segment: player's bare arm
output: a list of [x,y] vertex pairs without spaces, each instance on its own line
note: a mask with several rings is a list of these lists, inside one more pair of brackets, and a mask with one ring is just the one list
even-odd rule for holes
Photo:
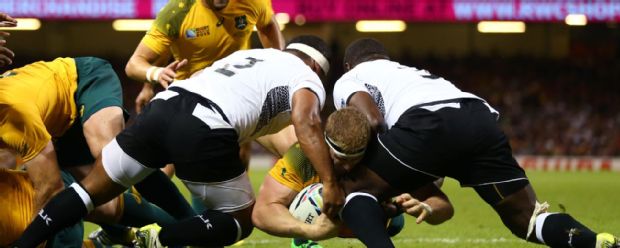
[[283,36],[279,29],[279,25],[274,14],[268,24],[262,27],[257,27],[258,31],[259,38],[263,47],[268,48],[284,49],[285,41]]
[[283,185],[268,174],[265,179],[260,189],[252,215],[252,220],[255,226],[263,231],[275,236],[286,237],[293,237],[316,240],[320,240],[334,237],[337,233],[338,228],[332,221],[327,218],[319,218],[315,224],[306,224],[296,219],[289,213],[288,206],[298,193],[290,188]]
[[317,96],[311,91],[307,89],[301,89],[294,93],[292,100],[292,112],[291,117],[300,146],[313,165],[324,185],[323,196],[324,201],[323,212],[332,217],[337,215],[338,212],[344,204],[344,192],[338,182],[333,167],[333,163],[329,155],[329,151],[325,143],[321,125],[321,121],[319,103]]
[[262,136],[256,139],[257,143],[259,143],[264,148],[269,151],[275,156],[282,157],[293,144],[297,142],[297,138],[295,134],[295,129],[293,125],[289,125],[289,126],[274,134]]
[[155,62],[159,60],[161,55],[157,53],[141,42],[133,53],[126,66],[125,70],[127,75],[131,78],[138,81],[145,81],[154,84],[158,84],[165,88],[173,81],[176,76],[176,70],[187,64],[187,60],[175,61],[164,67],[160,67],[154,66]]
[[394,202],[403,210],[408,214],[417,217],[416,222],[418,225],[423,221],[433,225],[438,225],[450,219],[454,214],[454,209],[448,198],[435,184],[431,183],[411,193],[404,193],[394,198]]
[[33,158],[25,163],[24,165],[33,184],[35,190],[34,205],[34,210],[37,211],[43,207],[52,197],[61,191],[64,187],[61,177],[56,155],[52,141],[49,141],[45,147]]
[[359,91],[352,94],[347,104],[348,106],[353,107],[364,114],[368,119],[372,129],[374,133],[379,133],[384,132],[387,128],[386,124],[383,117],[376,104],[370,95],[366,92]]

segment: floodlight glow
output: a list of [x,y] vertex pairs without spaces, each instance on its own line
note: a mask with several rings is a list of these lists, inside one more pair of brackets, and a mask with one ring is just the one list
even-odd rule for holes
[[478,31],[482,33],[524,33],[526,29],[525,23],[520,21],[480,21],[477,26]]
[[39,19],[33,18],[16,18],[17,22],[17,26],[15,27],[6,27],[0,28],[2,30],[26,30],[31,31],[40,29],[41,25],[41,23]]
[[274,15],[278,23],[282,24],[286,24],[290,22],[290,18],[289,14],[285,13],[278,13]]
[[406,22],[399,20],[363,20],[356,23],[356,30],[359,32],[403,32],[406,28]]
[[113,21],[112,25],[115,31],[148,31],[151,27],[151,26],[154,21],[153,19],[118,19]]
[[570,14],[566,16],[565,21],[566,24],[572,26],[585,26],[587,23],[587,16],[583,14]]

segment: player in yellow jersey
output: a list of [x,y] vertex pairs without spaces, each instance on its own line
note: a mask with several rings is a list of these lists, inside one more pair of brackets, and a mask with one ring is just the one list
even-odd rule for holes
[[[129,77],[136,80],[161,85],[165,88],[175,79],[186,79],[199,70],[211,65],[215,61],[228,55],[238,50],[249,49],[252,31],[256,26],[261,42],[264,47],[283,49],[284,40],[274,16],[270,0],[255,0],[251,1],[237,0],[170,0],[168,4],[160,11],[153,25],[143,38],[126,66],[126,72]],[[152,85],[146,84],[136,100],[136,108],[144,106],[153,96],[153,90]],[[161,61],[166,62],[171,54],[175,61],[166,68],[152,66]]]
[[[123,129],[125,120],[122,105],[122,92],[120,82],[109,63],[101,59],[91,57],[59,58],[49,62],[40,61],[0,74],[0,148],[12,151],[3,155],[9,167],[25,169],[34,190],[30,210],[34,214],[57,193],[85,176],[90,169],[95,157],[99,156],[104,145]],[[129,218],[123,213],[122,206],[138,202],[130,197],[119,197],[95,210],[88,220],[112,224]],[[81,246],[83,233],[81,223],[65,230],[65,233],[55,237],[51,244],[57,246]],[[20,233],[25,229],[25,225],[3,225],[12,222],[9,218],[1,218],[2,227],[7,229],[0,229],[0,233]],[[16,195],[3,191],[0,197],[7,201],[22,201]],[[0,212],[7,211],[8,204],[0,204]],[[123,221],[122,223],[141,225],[145,222]],[[154,218],[149,218],[146,223],[152,222]],[[5,244],[13,240],[4,240]],[[174,221],[168,216],[168,221]],[[0,235],[3,239],[8,237]]]
[[[320,247],[313,239],[317,240],[326,238],[329,231],[332,227],[332,223],[322,215],[315,224],[309,225],[294,218],[288,211],[288,207],[299,192],[307,186],[321,181],[308,159],[301,150],[299,144],[294,144],[286,153],[271,169],[265,179],[260,189],[252,215],[252,220],[256,227],[268,233],[279,236],[294,237],[290,247]],[[423,201],[413,198],[411,194],[403,194],[394,199],[401,209],[406,209],[408,213],[418,216],[417,223],[424,221],[433,224],[439,224],[452,217],[452,206],[445,195],[432,183],[422,191],[412,192],[413,196],[419,197]],[[404,222],[402,215],[397,215],[389,221],[388,230],[393,237],[403,228]],[[355,129],[350,131],[359,135],[361,141],[369,135],[363,130]],[[339,237],[352,237],[351,233],[344,227],[340,232]],[[347,159],[351,162],[358,162],[363,153],[356,157]],[[357,111],[350,111],[352,116],[356,114],[361,118],[366,118]],[[332,157],[338,156],[332,153]],[[429,214],[429,209],[433,214]],[[346,112],[349,110],[340,110]]]
[[[159,12],[153,25],[138,45],[134,53],[129,60],[125,69],[128,76],[137,81],[147,82],[135,100],[136,112],[140,112],[142,108],[154,97],[154,85],[160,85],[165,88],[175,79],[186,79],[196,72],[210,65],[215,61],[225,57],[236,51],[250,48],[250,40],[254,27],[258,31],[258,35],[263,47],[268,48],[283,49],[285,43],[274,15],[270,0],[170,0],[166,6]],[[249,164],[251,147],[250,142],[241,145],[240,154],[242,161],[247,168]],[[206,210],[198,199],[193,199],[193,206],[197,213]],[[282,131],[282,135],[291,135],[294,130],[290,127]],[[171,56],[175,61],[165,67],[158,67],[166,64]],[[172,174],[173,167],[169,166],[164,169],[168,174]],[[293,143],[287,143],[286,147]]]
[[27,176],[26,172],[0,168],[0,200],[0,205],[2,209],[0,212],[0,228],[2,235],[0,235],[0,247],[6,246],[19,237],[24,230],[34,217],[35,210],[33,205],[34,193],[34,189]]
[[[120,83],[107,62],[94,58],[59,58],[50,62],[38,62],[6,72],[0,78],[0,148],[11,150],[18,156],[17,160],[22,162],[34,187],[33,210],[37,211],[55,194],[63,189],[63,183],[75,181],[68,173],[61,173],[60,165],[80,165],[87,164],[89,155],[91,160],[99,154],[103,146],[123,128],[124,124]],[[81,237],[75,240],[75,245],[81,245]],[[73,243],[62,243],[67,246]],[[69,233],[68,237],[76,237]]]

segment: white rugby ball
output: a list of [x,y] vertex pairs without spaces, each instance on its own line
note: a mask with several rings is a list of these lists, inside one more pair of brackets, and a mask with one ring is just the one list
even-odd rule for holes
[[297,219],[309,224],[313,224],[317,218],[321,213],[321,209],[323,205],[322,193],[323,185],[320,183],[315,183],[304,188],[294,199],[289,208],[290,213]]

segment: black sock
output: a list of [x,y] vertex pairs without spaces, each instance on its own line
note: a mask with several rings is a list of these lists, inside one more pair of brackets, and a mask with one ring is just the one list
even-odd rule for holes
[[162,245],[167,246],[174,245],[197,246],[226,246],[234,244],[239,237],[240,230],[236,221],[231,215],[217,211],[212,210],[208,210],[203,213],[194,217],[177,222],[173,224],[163,226],[159,234],[159,239]]
[[178,220],[188,218],[196,215],[196,213],[185,199],[171,180],[160,170],[157,170],[153,173],[152,173],[143,180],[135,185],[134,186],[143,197],[152,203],[156,205],[171,215]]
[[346,203],[341,212],[341,216],[346,226],[350,228],[357,238],[368,247],[394,247],[389,235],[385,227],[386,217],[382,207],[378,203],[375,198],[370,195],[363,193],[353,193],[355,196],[349,195]]
[[22,235],[11,247],[35,247],[62,229],[74,224],[84,217],[87,213],[87,209],[82,200],[74,188],[71,187],[66,189],[51,199],[46,205],[38,214]]
[[[551,247],[568,247],[566,248],[594,247],[596,240],[596,234],[588,228],[577,221],[568,214],[561,213],[547,214],[543,223],[541,233],[545,244]],[[539,226],[536,230],[540,230]]]

